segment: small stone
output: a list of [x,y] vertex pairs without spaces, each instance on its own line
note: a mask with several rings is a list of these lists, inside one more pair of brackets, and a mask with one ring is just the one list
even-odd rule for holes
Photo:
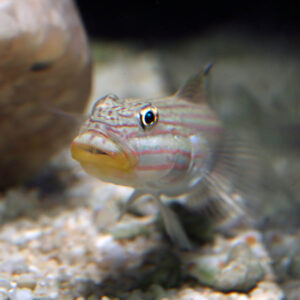
[[[58,297],[58,295],[35,295],[34,293],[34,298],[32,299],[37,300],[56,300],[60,299]],[[70,300],[68,299],[66,298],[66,300]]]
[[213,286],[214,283],[217,276],[220,271],[219,269],[220,261],[223,261],[222,256],[224,255],[218,255],[209,254],[205,255],[200,255],[194,258],[189,262],[188,275],[192,276],[194,278],[200,283],[203,285],[212,286]]
[[16,289],[12,294],[10,299],[13,300],[32,300],[33,298],[32,291],[28,289],[24,288],[22,289]]
[[[187,300],[192,300],[190,299],[197,300],[205,300],[212,299],[206,295],[204,295],[200,292],[196,291],[193,290],[188,288],[189,289],[185,289],[179,293],[178,297],[174,298],[176,299]],[[214,299],[222,299],[217,297]]]
[[222,252],[218,247],[222,245],[223,240],[219,239],[216,243],[218,249],[216,253],[205,254],[193,253],[189,253],[187,274],[196,279],[200,284],[212,287],[214,289],[227,292],[232,291],[238,291],[247,292],[252,288],[263,278],[265,271],[258,258],[254,254],[247,243],[241,242],[232,247],[226,259],[226,247]]
[[102,256],[101,261],[101,265],[104,266],[108,266],[111,270],[118,269],[126,263],[127,256],[125,251],[123,247],[115,241],[113,237],[110,235],[101,235],[103,236],[99,236],[95,243],[96,243],[96,247],[101,255]]
[[143,220],[133,220],[125,222],[126,221],[124,221],[109,229],[109,233],[116,239],[131,239],[137,236],[149,234],[150,230],[151,223],[153,223],[154,219],[143,218]]
[[21,274],[20,276],[16,277],[15,275],[13,279],[16,281],[18,287],[23,288],[27,288],[32,290],[34,289],[36,285],[37,279],[36,275],[29,273],[25,273],[27,274]]
[[0,288],[0,300],[9,300],[9,293],[6,289],[2,288]]
[[222,268],[215,281],[213,286],[219,290],[224,291],[236,291],[247,292],[257,284],[264,276],[265,272],[259,260],[253,253],[249,247],[246,243],[239,243],[233,247],[229,255],[226,265]]
[[39,239],[42,234],[42,231],[39,229],[32,229],[25,232],[24,232],[22,236],[21,235],[18,241],[17,240],[17,245],[23,246],[29,242],[33,240]]
[[0,288],[2,288],[8,290],[12,287],[10,280],[4,278],[0,278]]
[[[35,294],[35,292],[33,298],[35,300],[58,300],[59,298],[58,299],[58,294],[55,294],[51,293],[43,295],[39,294]],[[70,300],[66,298],[64,298],[67,300]]]
[[0,272],[6,272],[16,274],[27,273],[28,271],[28,266],[24,260],[23,258],[19,257],[19,255],[16,255],[16,257],[11,256],[10,258],[0,263]]
[[[268,282],[266,281],[258,284],[258,286],[251,291],[249,295],[249,300],[281,300],[285,299],[284,293],[283,292],[276,283],[272,282]],[[292,299],[294,298],[287,298],[288,299]],[[294,297],[295,300],[299,297],[295,298]]]
[[34,291],[34,299],[37,300],[52,300],[57,299],[59,293],[58,292],[58,287],[55,280],[54,280],[48,276],[49,277],[44,279],[46,280],[40,281],[38,282],[36,287]]

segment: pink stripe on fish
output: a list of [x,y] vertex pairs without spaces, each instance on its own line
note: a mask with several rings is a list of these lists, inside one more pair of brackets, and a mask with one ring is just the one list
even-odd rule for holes
[[[185,134],[179,131],[172,129],[170,130],[156,130],[152,132],[152,136],[167,135],[171,135],[184,137],[188,137],[190,136],[189,134]],[[141,136],[144,136],[144,132],[136,131],[137,132],[132,132],[126,135],[126,138],[130,139],[131,138],[137,138]]]
[[179,104],[163,105],[159,105],[158,108],[160,110],[165,110],[163,109],[171,110],[175,110],[179,108],[181,108],[179,109],[185,108],[190,110],[193,109],[194,106],[198,111],[199,107],[198,105],[193,105],[189,103],[187,104]]
[[135,155],[145,155],[162,154],[181,154],[181,155],[189,157],[190,156],[190,152],[185,151],[178,149],[157,149],[155,150],[145,150],[134,152]]
[[[173,112],[172,113],[172,117],[175,118],[178,116],[182,119],[198,119],[213,120],[217,120],[217,117],[215,115],[211,115],[207,114],[208,115],[201,114],[203,115],[197,114],[187,113],[177,112],[179,113]],[[160,116],[163,117],[167,117],[171,114],[164,114],[160,113]]]
[[216,131],[220,129],[220,127],[218,124],[208,125],[201,125],[193,123],[184,123],[176,121],[165,121],[161,120],[160,123],[167,125],[171,125],[183,127],[197,129],[197,130],[212,131]]
[[143,171],[147,171],[164,170],[170,169],[172,168],[174,170],[184,170],[188,168],[188,165],[184,164],[176,164],[175,166],[172,162],[172,164],[168,164],[150,165],[141,165],[136,167],[136,170]]
[[120,124],[110,124],[112,123],[102,121],[97,119],[97,120],[90,118],[90,122],[93,123],[98,123],[112,127],[116,128],[129,127],[137,127],[137,124],[136,123],[128,124],[124,123]]
[[[160,149],[156,150],[148,150],[136,151],[132,153],[137,156],[140,155],[155,155],[168,154],[172,154],[172,155],[176,154],[180,154],[184,156],[189,157],[191,156],[191,153],[187,151],[185,151],[178,149],[173,150],[163,149]],[[203,158],[208,154],[205,152],[201,153],[197,153],[193,155],[193,158]]]

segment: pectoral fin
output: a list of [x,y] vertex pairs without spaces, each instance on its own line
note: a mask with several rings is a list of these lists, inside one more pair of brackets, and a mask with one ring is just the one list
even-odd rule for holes
[[155,200],[160,210],[163,220],[164,225],[167,233],[171,240],[183,250],[191,250],[192,246],[187,236],[176,215],[168,206],[164,205],[160,199],[159,195],[153,194],[147,191],[139,190],[135,190],[129,199],[122,211],[118,219],[119,222],[123,216],[128,210],[129,206],[142,197],[148,196]]
[[259,202],[258,191],[258,186],[260,171],[260,164],[258,152],[255,148],[251,146],[251,143],[240,138],[225,134],[215,151],[211,160],[210,170],[205,177],[205,181],[214,195],[219,197],[220,201],[215,202],[214,205],[218,204],[218,210],[223,212],[224,216],[230,217],[235,216],[246,216],[250,222],[254,212],[256,213]]
[[167,234],[168,234],[171,240],[183,250],[190,250],[192,249],[192,245],[177,217],[175,213],[167,206],[162,203],[159,197],[160,196],[153,196],[160,209],[163,219]]

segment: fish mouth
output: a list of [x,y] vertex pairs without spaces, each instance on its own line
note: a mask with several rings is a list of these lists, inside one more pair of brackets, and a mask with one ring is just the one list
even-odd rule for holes
[[137,161],[133,155],[133,154],[126,150],[117,143],[105,135],[92,133],[93,132],[86,132],[76,137],[72,142],[71,149],[72,158],[78,161],[86,172],[101,179],[113,181],[114,178],[120,178],[125,176],[132,172],[137,163]]

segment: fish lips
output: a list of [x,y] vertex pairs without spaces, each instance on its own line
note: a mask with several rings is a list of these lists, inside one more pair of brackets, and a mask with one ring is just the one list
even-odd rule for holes
[[117,143],[109,137],[101,133],[96,133],[88,131],[77,136],[73,141],[71,147],[71,151],[73,159],[77,160],[88,173],[99,178],[121,177],[126,174],[131,173],[136,165],[137,161],[131,152],[121,147],[120,143]]

